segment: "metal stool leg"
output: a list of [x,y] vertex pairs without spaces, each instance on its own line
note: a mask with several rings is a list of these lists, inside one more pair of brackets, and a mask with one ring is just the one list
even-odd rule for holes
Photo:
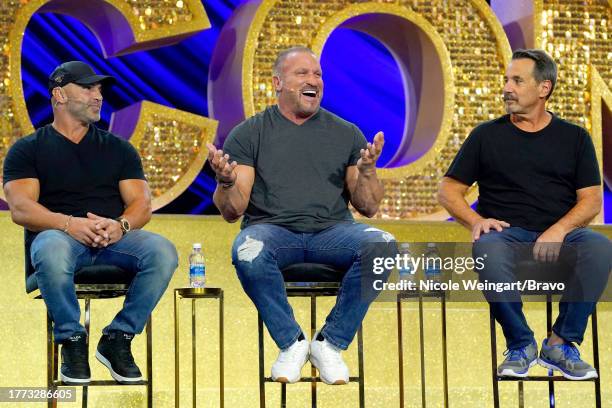
[[152,358],[152,320],[151,316],[149,316],[146,327],[146,340],[147,344],[146,348],[147,358],[147,407],[152,408],[153,396],[153,391]]
[[[47,312],[47,386],[51,391],[55,390],[54,381],[57,374],[57,348],[53,338],[53,325],[50,317]],[[57,400],[53,398],[48,398],[48,407],[57,407]]]
[[[90,317],[91,299],[87,297],[85,300],[85,328],[87,336],[87,346],[89,350],[90,327]],[[88,402],[88,386],[83,386],[82,407],[87,408]],[[86,354],[89,355],[89,353]]]
[[280,407],[282,408],[286,408],[286,383],[281,383],[281,398]]
[[180,345],[179,336],[179,322],[178,303],[179,299],[177,291],[174,291],[174,319],[175,317],[174,325],[175,347],[175,407],[180,407],[180,358],[179,343]]
[[258,329],[259,361],[259,380],[260,402],[260,408],[265,408],[266,404],[265,399],[265,394],[264,371],[264,352],[263,329],[263,322],[259,313],[258,314]]
[[445,296],[446,295],[442,294],[441,301],[441,322],[442,326],[441,330],[442,332],[443,366],[443,380],[444,402],[444,407],[448,408],[448,378],[447,345],[446,322],[446,305]]
[[492,377],[494,408],[499,408],[499,393],[497,371],[497,355],[496,336],[496,332],[495,319],[490,308],[490,326],[491,348],[492,370]]
[[192,320],[191,324],[192,332],[192,407],[195,408],[196,406],[196,388],[197,390],[196,383],[197,379],[196,370],[197,370],[196,363],[196,310],[195,299],[192,299]]
[[224,333],[224,323],[223,319],[224,313],[224,303],[223,292],[220,296],[219,311],[219,336],[220,358],[220,408],[224,408]]
[[404,408],[404,385],[403,362],[403,344],[402,321],[402,308],[400,295],[398,293],[397,298],[397,316],[398,338],[398,349],[399,371],[399,396],[400,408]]
[[[551,337],[552,331],[552,298],[550,294],[547,294],[546,303],[546,312],[547,338]],[[552,381],[548,381],[549,389],[549,404],[550,408],[555,408],[555,397],[554,382]],[[548,374],[551,378],[554,374],[553,370],[548,369]]]
[[363,329],[361,324],[358,331],[358,355],[359,377],[359,404],[360,408],[365,408],[365,395],[364,372],[363,349]]
[[[311,315],[310,319],[311,323],[310,327],[311,331],[310,335],[311,341],[316,340],[313,338],[316,331],[316,295],[312,294],[310,295],[311,311]],[[311,362],[311,376],[313,379],[311,383],[311,408],[317,408],[317,392],[316,387],[317,383],[315,378],[316,376],[316,370],[313,364]]]
[[421,379],[421,390],[422,404],[422,408],[426,408],[426,395],[425,362],[424,339],[424,329],[423,306],[423,300],[421,295],[419,293],[419,329],[420,351],[420,357]]
[[[591,316],[591,321],[593,341],[593,351],[594,367],[599,375],[600,374],[599,361],[598,336],[597,316],[596,307],[594,307],[593,312]],[[595,380],[595,396],[596,408],[601,408],[601,392],[600,377],[598,376]]]

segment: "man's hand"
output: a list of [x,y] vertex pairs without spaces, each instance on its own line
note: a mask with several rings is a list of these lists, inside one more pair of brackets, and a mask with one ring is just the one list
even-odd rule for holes
[[95,225],[95,221],[87,218],[77,217],[71,217],[66,232],[73,238],[87,246],[95,246],[96,240],[100,241],[101,237],[99,236]]
[[216,176],[218,182],[226,184],[234,184],[237,176],[234,170],[237,165],[237,161],[230,162],[230,158],[228,154],[224,154],[222,150],[217,150],[214,145],[207,143],[207,147],[209,151],[208,160]]
[[120,240],[123,236],[123,232],[120,224],[117,220],[101,217],[88,211],[87,215],[88,219],[92,221],[97,235],[96,235],[91,246],[96,247],[106,247]]
[[533,254],[534,260],[541,262],[553,262],[557,261],[564,240],[567,233],[561,228],[554,225],[543,232],[537,239],[533,248]]
[[472,227],[472,242],[473,242],[479,239],[482,233],[488,234],[492,228],[500,232],[505,228],[510,227],[510,224],[504,221],[499,220],[491,218],[483,218],[476,222]]
[[375,172],[376,166],[376,162],[381,154],[384,143],[384,135],[382,131],[379,131],[374,138],[373,143],[368,143],[366,149],[361,149],[360,152],[361,156],[357,163],[357,167],[360,173],[364,175],[370,175]]

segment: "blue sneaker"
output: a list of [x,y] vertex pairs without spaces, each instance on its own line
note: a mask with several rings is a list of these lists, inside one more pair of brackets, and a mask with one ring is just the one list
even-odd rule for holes
[[598,377],[597,371],[589,364],[581,360],[579,350],[571,343],[566,343],[558,345],[549,346],[544,338],[538,362],[540,365],[546,368],[560,371],[564,377],[573,380],[584,380]]
[[509,349],[504,352],[506,359],[501,363],[497,369],[497,373],[499,376],[510,377],[518,377],[522,378],[527,377],[529,368],[533,367],[537,362],[537,345],[535,341],[532,341],[529,345],[515,349]]

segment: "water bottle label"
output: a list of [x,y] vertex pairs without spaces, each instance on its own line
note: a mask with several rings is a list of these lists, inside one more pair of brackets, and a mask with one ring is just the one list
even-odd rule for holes
[[190,276],[202,276],[202,278],[205,274],[205,267],[202,265],[191,265],[190,268]]
[[406,267],[408,268],[403,268],[399,269],[399,274],[402,275],[414,275],[415,273],[414,269],[410,266]]
[[190,286],[194,288],[201,288],[205,287],[205,265],[190,265],[189,274],[190,282]]

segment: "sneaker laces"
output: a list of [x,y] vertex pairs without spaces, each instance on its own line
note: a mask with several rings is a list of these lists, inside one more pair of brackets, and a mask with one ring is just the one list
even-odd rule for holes
[[562,351],[567,360],[574,362],[578,362],[581,361],[580,356],[579,350],[572,344],[570,343],[565,343],[561,345]]
[[507,349],[503,354],[504,356],[508,356],[508,361],[519,361],[522,359],[527,359],[526,349],[526,345],[525,347],[522,347],[514,349]]

